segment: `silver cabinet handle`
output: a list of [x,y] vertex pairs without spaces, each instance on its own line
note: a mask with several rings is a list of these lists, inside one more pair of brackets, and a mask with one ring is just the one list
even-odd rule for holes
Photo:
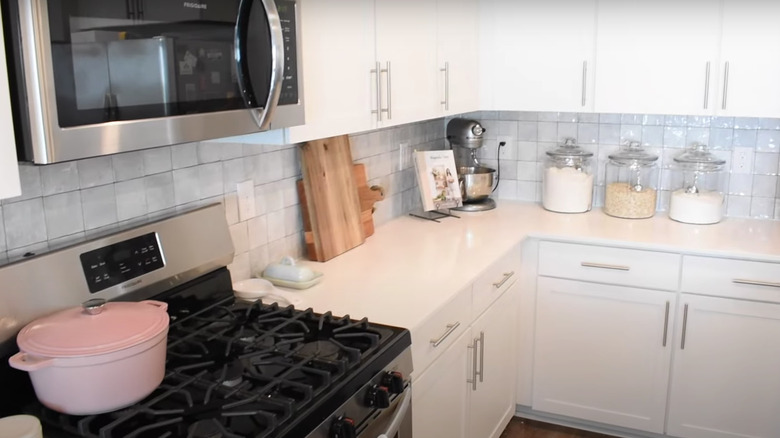
[[444,93],[445,97],[441,104],[445,106],[445,110],[449,112],[450,90],[450,85],[449,80],[450,76],[449,71],[449,62],[445,62],[445,67],[439,70],[444,73]]
[[460,322],[456,322],[455,324],[447,324],[445,333],[444,333],[437,339],[431,339],[430,342],[434,348],[438,347],[448,337],[460,326]]
[[725,61],[724,73],[723,94],[722,104],[722,108],[724,111],[727,107],[728,87],[729,77],[730,63]]
[[386,68],[380,70],[380,73],[387,73],[387,108],[381,109],[381,112],[387,113],[387,119],[390,120],[392,119],[392,82],[391,63],[389,60],[386,64]]
[[484,332],[480,332],[479,342],[480,346],[480,369],[478,374],[480,383],[483,382],[484,374],[484,355],[485,341],[485,337]]
[[503,274],[503,279],[499,282],[493,283],[493,286],[497,289],[499,289],[516,273],[513,271],[506,273]]
[[381,74],[380,63],[376,61],[375,68],[370,70],[370,74],[375,74],[376,105],[376,110],[372,109],[371,113],[376,114],[377,118],[376,122],[381,122]]
[[466,348],[471,349],[473,354],[472,359],[472,375],[471,379],[467,380],[467,383],[472,383],[472,390],[475,391],[477,390],[477,377],[478,373],[477,370],[478,362],[477,349],[479,338],[475,338],[472,342],[472,345],[470,345]]
[[705,75],[705,82],[704,105],[704,109],[708,109],[709,99],[710,80],[711,74],[711,62],[708,61],[706,64]]
[[735,279],[731,281],[736,284],[750,285],[757,286],[763,286],[767,287],[780,288],[780,283],[760,281],[744,279]]
[[688,308],[688,304],[685,304],[684,309],[683,324],[682,328],[681,345],[681,349],[682,351],[685,347],[686,338],[687,326]]
[[605,264],[586,262],[581,262],[581,266],[583,267],[603,269],[622,271],[630,271],[630,266],[614,265]]
[[668,327],[670,311],[670,301],[666,302],[665,310],[664,329],[663,334],[663,338],[662,347],[666,347],[667,343]]
[[587,98],[587,61],[583,61],[582,82],[582,106],[584,107],[586,106]]

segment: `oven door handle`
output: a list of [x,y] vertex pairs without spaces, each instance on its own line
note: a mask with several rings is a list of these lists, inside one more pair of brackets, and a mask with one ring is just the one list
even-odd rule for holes
[[411,383],[404,391],[400,397],[404,397],[398,405],[396,412],[386,432],[378,436],[377,438],[394,438],[398,432],[403,422],[411,407]]
[[[284,77],[284,40],[280,17],[274,0],[240,0],[238,14],[235,29],[235,51],[236,69],[239,88],[243,99],[251,114],[261,131],[268,130],[279,101]],[[270,86],[268,96],[264,106],[258,108],[254,108],[257,104],[247,62],[248,50],[248,33],[250,26],[250,15],[252,4],[262,3],[267,20],[270,34],[271,68]]]

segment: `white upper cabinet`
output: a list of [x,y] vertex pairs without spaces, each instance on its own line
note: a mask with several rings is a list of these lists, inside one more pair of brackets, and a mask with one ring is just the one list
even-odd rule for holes
[[777,347],[777,341],[780,337],[780,305],[683,294],[677,315],[684,320],[675,341],[667,433],[676,437],[697,438],[777,437],[780,430],[780,351]]
[[717,105],[718,113],[726,115],[743,116],[780,117],[780,53],[777,49],[780,45],[780,2],[757,0],[724,0],[723,5],[723,24],[721,60],[718,73],[720,78]]
[[597,112],[684,114],[711,114],[715,105],[716,72],[720,26],[720,2],[709,0],[660,0],[656,1],[636,0],[599,0],[597,20],[595,108]]
[[12,113],[10,103],[9,86],[6,66],[5,61],[5,46],[3,40],[2,24],[0,22],[0,68],[0,199],[9,198],[21,195],[21,189],[18,169]]
[[380,88],[382,112],[382,127],[418,121],[440,116],[441,97],[438,91],[439,68],[436,55],[437,39],[436,21],[437,17],[437,7],[436,0],[375,0],[376,38],[377,63],[380,69]]
[[510,2],[492,0],[482,4],[481,50],[485,53],[481,65],[483,94],[482,109],[503,110],[564,111],[589,111],[593,109],[594,51],[596,0],[559,0],[549,1],[525,0]]
[[437,5],[438,19],[437,23],[438,39],[438,53],[440,108],[443,114],[458,114],[479,110],[479,61],[478,42],[479,4],[477,0],[438,0]]
[[302,26],[303,75],[306,125],[290,128],[288,141],[292,143],[342,134],[368,130],[375,127],[377,116],[371,112],[377,108],[376,93],[376,75],[370,71],[375,68],[374,23],[374,2],[358,0],[305,0],[301,2]]

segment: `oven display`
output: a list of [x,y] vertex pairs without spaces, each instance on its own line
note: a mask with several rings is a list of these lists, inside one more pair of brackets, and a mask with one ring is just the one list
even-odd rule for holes
[[90,292],[95,293],[164,267],[165,265],[157,233],[150,233],[138,237],[84,253],[80,255],[81,263]]

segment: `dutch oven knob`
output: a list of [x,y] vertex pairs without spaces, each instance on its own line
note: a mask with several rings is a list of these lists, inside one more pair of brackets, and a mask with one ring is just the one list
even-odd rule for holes
[[82,308],[83,306],[85,312],[90,315],[96,315],[100,314],[103,310],[104,305],[106,304],[106,299],[97,298],[95,299],[91,299],[82,303]]

